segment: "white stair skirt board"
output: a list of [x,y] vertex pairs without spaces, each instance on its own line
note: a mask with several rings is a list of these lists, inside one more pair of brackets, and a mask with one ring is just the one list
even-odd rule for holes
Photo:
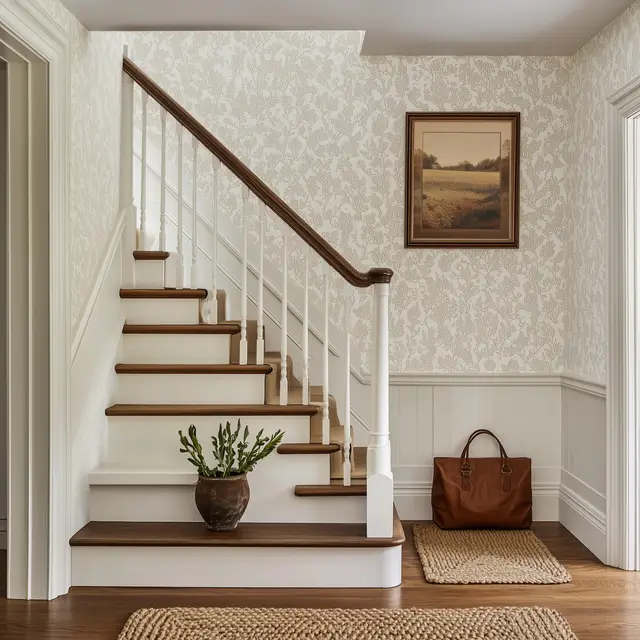
[[164,287],[164,274],[165,260],[136,260],[135,265],[134,278],[135,288],[142,289],[160,289]]
[[383,548],[261,547],[156,547],[95,546],[93,547],[72,547],[72,586],[137,587],[190,587],[343,588],[389,588],[401,584],[402,568],[401,546]]
[[265,386],[265,376],[261,374],[148,374],[118,374],[117,403],[130,404],[264,404]]
[[126,322],[130,324],[199,324],[200,299],[175,299],[129,298],[122,301]]
[[203,334],[173,334],[169,335],[153,334],[123,334],[122,339],[123,358],[122,363],[141,364],[228,364],[230,359],[230,351],[231,337],[227,335]]

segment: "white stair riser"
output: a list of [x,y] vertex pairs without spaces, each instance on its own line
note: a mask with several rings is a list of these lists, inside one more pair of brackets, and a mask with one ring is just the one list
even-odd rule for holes
[[94,547],[72,547],[72,586],[137,587],[212,587],[369,588],[387,588],[400,585],[402,577],[401,546],[385,548],[259,547]]
[[124,334],[122,343],[123,347],[123,363],[158,364],[169,363],[176,364],[228,364],[230,360],[230,335],[184,334]]
[[[141,471],[190,471],[194,469],[179,451],[178,430],[186,433],[190,424],[196,424],[198,437],[205,451],[210,456],[211,436],[216,435],[220,424],[225,425],[229,421],[234,429],[240,416],[113,416],[108,418],[108,441],[107,456],[102,465],[103,468],[135,469]],[[284,430],[283,443],[309,443],[309,418],[302,416],[241,416],[241,427],[249,425],[251,443],[261,428],[268,437],[279,429]],[[324,455],[308,456],[284,456],[275,452],[257,465],[256,472],[260,472],[263,465],[270,465],[291,458],[302,459],[312,468],[317,461],[328,471],[324,483],[329,481],[329,456]],[[291,485],[305,483],[294,476],[290,480]]]
[[[340,522],[361,523],[366,522],[366,498],[359,496],[335,497],[300,497],[293,495],[294,485],[300,481],[306,484],[312,474],[305,468],[300,468],[297,472],[288,465],[283,465],[278,470],[281,475],[266,477],[257,470],[250,475],[251,498],[242,522],[267,522],[329,523]],[[194,497],[194,485],[152,486],[102,486],[92,485],[90,501],[90,520],[95,521],[140,522],[198,522],[202,520],[195,506]],[[327,482],[326,477],[323,482],[314,482],[322,484]],[[290,473],[284,476],[288,468]]]
[[160,289],[164,287],[164,274],[165,260],[137,260],[135,263],[135,269],[134,276],[135,288],[144,289]]
[[[200,299],[175,299],[137,298],[122,299],[126,322],[130,324],[198,324],[200,317],[199,313],[200,305]],[[165,338],[170,339],[174,336],[165,336]]]
[[265,376],[258,374],[118,374],[117,402],[125,404],[235,404],[264,404],[265,386]]

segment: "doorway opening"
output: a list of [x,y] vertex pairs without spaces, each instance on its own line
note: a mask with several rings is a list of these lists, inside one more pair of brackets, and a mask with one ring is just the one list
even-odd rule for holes
[[7,563],[0,573],[8,597],[42,599],[48,597],[49,549],[49,504],[41,498],[49,494],[49,148],[49,107],[48,66],[46,62],[10,33],[0,28],[0,361],[0,544],[6,548],[0,555]]

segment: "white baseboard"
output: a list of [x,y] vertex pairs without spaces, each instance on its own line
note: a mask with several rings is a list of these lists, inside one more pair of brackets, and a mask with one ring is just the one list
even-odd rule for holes
[[[404,520],[432,520],[431,499],[431,483],[405,482],[395,482],[394,502],[400,518]],[[533,511],[534,521],[559,521],[559,487],[557,483],[538,483],[533,485],[533,500],[534,504]]]
[[595,555],[604,563],[606,556],[606,514],[598,509],[588,501],[562,483],[559,490],[559,508],[560,512],[559,519],[562,524]]

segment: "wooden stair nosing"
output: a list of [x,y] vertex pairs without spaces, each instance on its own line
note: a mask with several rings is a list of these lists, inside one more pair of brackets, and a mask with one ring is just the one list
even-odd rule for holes
[[295,495],[301,497],[325,497],[348,496],[366,496],[367,492],[367,487],[363,484],[344,486],[340,484],[329,484],[327,485],[296,485],[294,491]]
[[182,334],[186,335],[197,334],[226,335],[231,335],[240,333],[241,327],[235,324],[204,324],[182,325],[152,325],[128,324],[123,325],[123,334]]
[[145,261],[163,260],[162,261],[169,259],[170,253],[165,251],[143,251],[137,250],[133,252],[134,260]]
[[233,405],[211,404],[114,404],[106,409],[105,415],[110,416],[238,416],[242,417],[249,416],[312,416],[322,409],[314,405]]
[[207,299],[207,289],[142,289],[120,288],[120,298],[125,299]]
[[265,375],[271,372],[272,368],[270,365],[261,365],[249,364],[245,365],[229,364],[138,364],[120,363],[115,366],[116,373],[121,374],[260,374]]
[[316,443],[288,443],[280,445],[277,449],[277,453],[284,455],[292,455],[331,454],[341,451],[341,445],[336,443],[327,444],[327,445]]
[[366,538],[366,523],[240,523],[237,529],[231,532],[212,532],[207,530],[204,523],[194,522],[159,523],[149,522],[89,522],[70,539],[70,546],[185,547],[325,547],[381,548],[401,545],[404,541],[404,531],[398,518],[392,539]]

